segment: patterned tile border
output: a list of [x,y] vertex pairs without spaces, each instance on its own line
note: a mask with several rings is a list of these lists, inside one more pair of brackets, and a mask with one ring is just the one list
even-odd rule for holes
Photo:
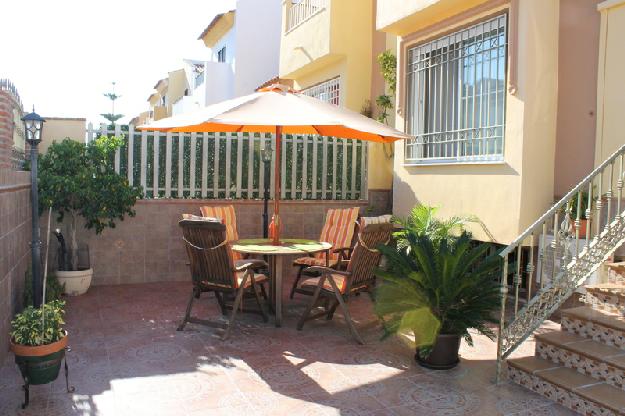
[[589,400],[573,392],[550,383],[536,375],[529,374],[513,366],[509,366],[508,371],[510,380],[541,395],[546,398],[551,400],[580,414],[588,416],[624,416],[625,413],[619,412],[615,412],[612,410],[604,407],[600,404]]
[[625,390],[625,370],[614,366],[571,351],[564,348],[537,340],[536,345],[536,355],[543,359],[558,363],[599,380],[602,380],[615,387]]
[[595,322],[585,320],[563,314],[561,320],[561,325],[562,329],[568,332],[577,334],[586,338],[625,350],[625,331],[623,331],[608,327]]

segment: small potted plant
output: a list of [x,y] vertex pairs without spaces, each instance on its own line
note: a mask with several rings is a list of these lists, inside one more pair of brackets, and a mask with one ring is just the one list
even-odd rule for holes
[[575,222],[578,214],[578,200],[582,200],[579,209],[580,224],[579,227],[579,239],[586,239],[587,225],[588,221],[586,215],[586,211],[588,207],[588,192],[584,191],[585,192],[581,192],[581,199],[578,194],[569,200],[566,206],[566,213],[568,213],[571,227],[571,232],[575,235],[577,231]]
[[28,398],[29,386],[44,384],[54,381],[58,376],[61,364],[64,357],[68,339],[67,332],[63,329],[64,301],[57,300],[43,304],[41,308],[28,307],[14,317],[11,323],[10,346],[15,355],[15,359],[25,383],[25,402],[23,407],[28,406]]
[[489,244],[473,244],[469,233],[463,232],[459,237],[434,239],[409,229],[402,231],[403,245],[397,248],[379,247],[388,260],[384,270],[377,270],[375,274],[384,280],[377,290],[375,308],[377,315],[383,319],[386,335],[397,333],[412,333],[415,339],[416,349],[415,359],[420,365],[434,369],[447,369],[455,367],[459,361],[459,348],[462,337],[472,346],[473,341],[468,329],[472,328],[491,339],[496,336],[488,324],[497,322],[495,312],[500,305],[500,289],[498,281],[500,261],[497,255],[488,257]]
[[124,219],[125,215],[135,216],[133,206],[142,193],[140,188],[129,185],[125,177],[115,172],[113,165],[115,152],[124,142],[124,138],[101,136],[87,145],[67,138],[51,145],[46,154],[40,156],[38,178],[42,211],[50,207],[58,214],[57,221],[61,222],[69,216],[68,229],[69,240],[67,244],[60,229],[55,230],[55,234],[59,240],[57,280],[65,287],[65,293],[71,295],[79,295],[88,291],[93,273],[88,256],[88,248],[80,253],[87,253],[80,262],[79,247],[77,239],[78,217],[83,217],[85,229],[94,229],[98,235],[107,227],[115,228],[115,221]]

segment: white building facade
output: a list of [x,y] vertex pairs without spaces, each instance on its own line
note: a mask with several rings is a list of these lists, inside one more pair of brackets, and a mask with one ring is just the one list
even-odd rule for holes
[[278,75],[281,26],[281,0],[237,0],[236,9],[216,16],[199,37],[207,47],[206,60],[198,60],[188,59],[184,60],[184,67],[191,91],[173,104],[172,114],[180,114],[225,100],[252,93],[262,84]]

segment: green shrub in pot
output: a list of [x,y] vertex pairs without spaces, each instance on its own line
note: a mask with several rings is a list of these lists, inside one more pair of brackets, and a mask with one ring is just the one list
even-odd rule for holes
[[469,234],[464,231],[459,237],[451,239],[445,238],[435,239],[412,230],[404,230],[405,246],[401,248],[379,247],[388,260],[384,270],[379,269],[375,272],[384,282],[377,288],[375,308],[376,314],[383,319],[386,334],[398,333],[413,333],[417,349],[416,359],[421,365],[438,369],[450,368],[458,364],[458,351],[461,337],[472,346],[473,340],[468,330],[472,328],[491,339],[496,337],[488,323],[496,323],[495,312],[500,307],[500,288],[498,282],[500,263],[499,256],[486,256],[490,244],[474,244]]

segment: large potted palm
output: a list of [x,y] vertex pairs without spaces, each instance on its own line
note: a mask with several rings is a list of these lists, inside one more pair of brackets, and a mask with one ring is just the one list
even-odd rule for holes
[[383,320],[386,334],[401,333],[413,333],[416,346],[415,360],[422,366],[435,369],[450,369],[459,363],[459,349],[462,337],[472,346],[473,340],[468,330],[472,328],[491,339],[496,336],[488,324],[497,322],[493,314],[500,305],[500,293],[497,279],[500,262],[498,256],[487,256],[488,244],[474,244],[469,233],[462,232],[460,237],[435,238],[409,229],[402,232],[402,246],[396,248],[380,247],[387,259],[386,267],[375,272],[384,282],[377,288],[375,311]]
[[40,156],[38,177],[40,194],[40,206],[42,211],[50,207],[58,214],[58,221],[63,222],[66,217],[69,240],[67,244],[59,229],[55,233],[59,239],[58,269],[55,273],[60,283],[64,285],[66,293],[70,295],[79,295],[85,293],[89,287],[93,272],[87,255],[86,261],[79,262],[79,245],[77,239],[78,220],[82,217],[85,229],[94,229],[98,235],[107,227],[114,228],[116,220],[123,220],[125,215],[134,216],[133,206],[142,193],[140,188],[129,185],[125,177],[115,172],[113,165],[115,152],[124,142],[124,138],[102,136],[86,145],[77,141],[69,139],[53,143],[45,154]]

